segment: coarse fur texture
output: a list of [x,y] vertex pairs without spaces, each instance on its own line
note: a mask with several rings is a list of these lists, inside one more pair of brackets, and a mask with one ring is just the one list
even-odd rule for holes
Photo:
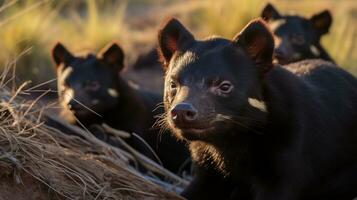
[[268,24],[275,36],[275,57],[280,64],[286,64],[307,59],[318,58],[333,62],[332,59],[320,43],[321,37],[329,32],[329,30],[332,24],[332,15],[329,10],[324,10],[314,15],[310,18],[306,18],[298,15],[281,15],[278,11],[272,4],[268,3],[262,11],[261,16]]
[[[169,134],[159,134],[160,130],[154,127],[155,120],[155,116],[162,113],[163,109],[159,105],[162,100],[161,95],[142,90],[135,87],[121,77],[120,73],[124,67],[124,54],[119,45],[115,43],[111,44],[106,47],[96,55],[89,54],[85,57],[77,57],[71,54],[62,44],[58,43],[53,50],[53,57],[56,64],[58,83],[59,100],[65,111],[73,116],[79,122],[88,128],[95,124],[105,123],[116,129],[123,130],[130,133],[136,133],[148,143],[158,156],[166,168],[176,172],[189,156],[187,148],[184,143],[177,140]],[[156,158],[140,139],[133,136],[128,139],[129,144],[144,154],[155,160]]]
[[251,21],[233,40],[218,38],[198,40],[176,19],[169,19],[159,33],[159,52],[162,56],[165,79],[164,103],[167,117],[166,121],[177,137],[188,141],[192,157],[199,169],[197,175],[182,195],[188,199],[247,199],[262,200],[351,199],[357,196],[357,128],[356,124],[357,114],[357,79],[331,62],[320,60],[306,60],[285,66],[273,65],[272,60],[274,48],[273,36],[262,19]]

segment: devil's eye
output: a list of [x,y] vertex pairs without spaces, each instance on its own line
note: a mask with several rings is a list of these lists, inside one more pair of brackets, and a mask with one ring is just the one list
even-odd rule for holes
[[216,86],[216,94],[221,95],[225,95],[229,93],[233,90],[233,84],[230,82],[228,81],[225,81],[221,82],[218,86],[217,88]]
[[301,45],[305,43],[305,40],[303,36],[301,35],[293,35],[291,38],[292,43],[299,45]]
[[170,89],[176,89],[177,87],[176,83],[174,81],[170,81]]
[[177,83],[175,83],[175,82],[171,80],[169,84],[169,88],[168,93],[169,100],[170,102],[175,95],[176,95],[177,89]]
[[220,85],[219,88],[222,92],[230,92],[232,88],[232,85],[229,83],[224,83]]

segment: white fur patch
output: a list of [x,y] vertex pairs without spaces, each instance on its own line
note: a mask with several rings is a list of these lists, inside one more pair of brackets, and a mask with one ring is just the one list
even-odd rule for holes
[[128,82],[129,86],[130,86],[135,89],[137,90],[140,89],[140,86],[136,83],[130,80]]
[[99,104],[99,100],[97,99],[93,99],[92,102],[93,105],[95,105]]
[[179,61],[178,61],[181,65],[186,66],[194,62],[198,59],[197,55],[194,52],[189,51],[185,52],[180,58]]
[[112,88],[109,88],[107,91],[109,95],[115,98],[119,96],[119,94],[117,90]]
[[312,53],[316,56],[319,56],[320,54],[320,52],[316,46],[312,45],[310,45],[310,49]]
[[267,112],[266,105],[264,101],[262,101],[252,98],[248,98],[248,102],[251,106],[260,110],[264,112]]
[[279,47],[281,45],[282,41],[282,39],[280,37],[276,36],[274,36],[274,39],[275,47]]
[[66,77],[67,79],[67,77],[73,70],[74,69],[70,66],[68,66],[68,68],[67,66],[63,72],[62,72],[60,76],[62,76],[60,77],[62,83]]
[[71,100],[74,96],[74,90],[69,88],[67,89],[66,89],[64,93],[62,99],[63,97],[63,102],[66,104],[71,101]]

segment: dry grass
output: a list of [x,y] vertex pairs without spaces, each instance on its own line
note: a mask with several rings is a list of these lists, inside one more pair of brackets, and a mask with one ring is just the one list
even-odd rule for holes
[[[25,100],[22,96],[28,95],[34,87],[29,87],[30,82],[26,82],[19,87],[15,87],[18,82],[15,73],[25,78],[32,79],[35,84],[51,79],[53,75],[49,53],[52,45],[56,40],[61,40],[75,51],[89,49],[99,49],[109,41],[119,37],[124,48],[129,42],[126,25],[121,23],[127,3],[115,3],[108,7],[104,3],[91,0],[75,3],[47,1],[13,1],[4,1],[0,10],[0,46],[2,50],[0,54],[0,61],[5,64],[0,79],[0,199],[153,199],[181,199],[172,192],[181,191],[189,182],[173,174],[139,153],[125,143],[123,139],[127,134],[104,126],[100,128],[113,135],[121,144],[122,148],[114,147],[99,140],[90,133],[47,115],[47,109],[53,105],[37,105],[45,93],[34,101]],[[51,120],[73,135],[65,134],[59,130],[46,125],[43,120]],[[143,175],[136,167],[138,163],[148,171]],[[117,23],[112,22],[115,17]]]
[[[162,180],[151,176],[150,180],[163,184],[169,191],[185,186],[188,182],[175,176],[135,151],[129,147],[125,150],[114,147],[100,141],[90,134],[59,120],[58,123],[80,137],[73,135],[67,135],[56,129],[46,126],[42,121],[49,118],[46,114],[46,106],[41,108],[37,105],[37,101],[25,101],[19,96],[27,94],[26,83],[22,84],[17,90],[10,90],[9,87],[13,79],[6,79],[5,73],[11,73],[10,67],[6,69],[0,78],[0,181],[0,199],[181,199],[174,194],[166,191],[148,179],[150,174],[143,175],[130,165],[129,161],[139,162],[151,172],[162,175],[166,179]],[[125,132],[111,131],[118,136],[125,136]]]

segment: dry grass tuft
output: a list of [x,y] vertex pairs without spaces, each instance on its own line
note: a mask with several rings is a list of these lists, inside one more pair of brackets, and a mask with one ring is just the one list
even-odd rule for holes
[[[82,131],[63,122],[57,122],[82,137],[67,135],[56,129],[46,126],[42,121],[46,116],[46,108],[40,108],[36,104],[36,100],[31,102],[22,99],[19,95],[26,93],[26,83],[22,85],[16,90],[9,90],[13,78],[7,78],[6,73],[11,73],[11,68],[5,68],[5,72],[0,77],[0,195],[0,199],[130,199],[180,199],[179,197],[151,182],[128,164],[129,159],[141,163],[152,171],[162,174],[172,181],[165,183],[168,189],[173,189],[175,185],[184,186],[186,181],[174,176],[137,153],[127,149],[123,150],[109,145],[100,141],[87,132]],[[112,130],[119,136],[126,135]]]

